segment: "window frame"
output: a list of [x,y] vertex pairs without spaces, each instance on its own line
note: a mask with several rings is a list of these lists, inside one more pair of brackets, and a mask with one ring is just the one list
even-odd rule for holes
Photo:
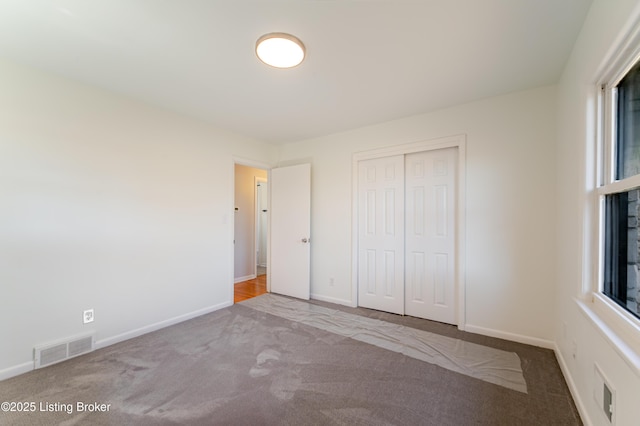
[[592,176],[594,176],[596,226],[592,235],[585,240],[591,241],[598,247],[594,253],[596,270],[591,284],[586,287],[585,299],[590,298],[591,308],[596,316],[592,318],[609,338],[615,341],[615,346],[627,360],[633,359],[634,367],[640,372],[640,319],[628,311],[604,293],[605,263],[605,251],[606,207],[605,198],[609,195],[640,188],[640,174],[617,180],[616,175],[617,154],[616,149],[616,125],[617,93],[615,89],[621,81],[640,60],[640,31],[636,31],[627,41],[606,63],[607,65],[596,85],[596,140],[595,165]]

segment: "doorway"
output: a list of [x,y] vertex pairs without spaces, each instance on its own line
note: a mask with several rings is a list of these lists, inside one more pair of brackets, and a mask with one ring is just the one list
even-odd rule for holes
[[464,166],[465,146],[464,135],[361,153],[354,155],[354,205],[356,209],[354,219],[357,226],[354,238],[355,249],[354,260],[355,283],[354,296],[359,306],[405,315],[409,315],[457,325],[462,329],[464,322],[464,183]]
[[[311,165],[307,163],[272,168],[253,162],[233,159],[234,195],[233,260],[232,265],[234,278],[231,288],[231,295],[236,302],[235,292],[240,293],[242,286],[254,286],[249,289],[251,297],[270,291],[288,296],[306,299],[310,298],[310,217]],[[259,216],[264,214],[266,221],[266,249],[262,248],[262,255],[258,251],[260,238],[256,231],[265,220]],[[267,199],[267,209],[256,209],[261,197]],[[267,270],[259,268],[261,255],[266,256]]]
[[234,285],[234,303],[263,294],[267,292],[267,278],[268,234],[268,170],[235,163],[234,168]]
[[266,178],[255,177],[256,213],[255,215],[256,219],[256,275],[259,276],[266,275],[267,271],[267,240],[268,218],[268,187]]

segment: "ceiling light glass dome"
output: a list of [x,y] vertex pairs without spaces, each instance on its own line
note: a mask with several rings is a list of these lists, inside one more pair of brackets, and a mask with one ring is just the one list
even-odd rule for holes
[[297,66],[304,60],[306,52],[304,45],[298,38],[292,35],[284,33],[270,33],[259,38],[256,43],[256,54],[261,61],[271,66],[278,68],[291,68]]

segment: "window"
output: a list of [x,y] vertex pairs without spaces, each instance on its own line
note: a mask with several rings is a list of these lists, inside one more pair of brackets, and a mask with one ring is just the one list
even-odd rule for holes
[[616,81],[603,87],[605,119],[606,121],[602,156],[603,164],[599,190],[602,202],[601,217],[601,228],[603,255],[601,292],[622,308],[637,318],[640,318],[640,62],[637,62]]

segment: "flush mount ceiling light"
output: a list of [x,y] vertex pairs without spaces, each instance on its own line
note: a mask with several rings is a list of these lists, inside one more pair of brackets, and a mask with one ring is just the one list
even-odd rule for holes
[[278,68],[289,68],[297,66],[303,61],[306,51],[303,43],[296,37],[292,35],[284,33],[270,33],[259,38],[256,43],[256,54],[261,61],[268,65]]

